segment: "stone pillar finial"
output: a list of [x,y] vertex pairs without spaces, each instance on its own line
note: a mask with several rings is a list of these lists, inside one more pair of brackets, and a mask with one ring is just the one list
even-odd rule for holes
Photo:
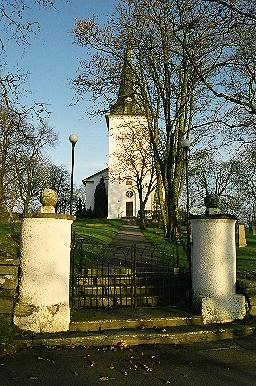
[[204,203],[206,207],[206,211],[205,214],[208,215],[213,215],[220,214],[220,199],[219,195],[212,193],[208,193],[204,199]]
[[57,203],[58,199],[57,193],[54,190],[47,188],[43,190],[40,197],[40,201],[42,205],[41,209],[40,207],[40,212],[43,213],[55,213],[55,207]]

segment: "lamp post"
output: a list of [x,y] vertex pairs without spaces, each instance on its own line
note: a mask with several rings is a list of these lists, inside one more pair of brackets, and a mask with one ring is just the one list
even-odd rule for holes
[[190,235],[189,214],[190,203],[189,198],[189,188],[188,167],[188,155],[190,144],[190,142],[188,138],[186,138],[182,141],[181,145],[185,152],[185,158],[186,178],[186,228],[186,244],[187,254],[189,266],[189,272],[190,288],[191,286],[191,250]]
[[71,183],[70,200],[70,215],[72,215],[73,196],[73,182],[74,164],[74,154],[75,146],[78,140],[78,136],[75,134],[71,134],[69,137],[69,141],[71,142],[72,146],[72,154],[71,171]]

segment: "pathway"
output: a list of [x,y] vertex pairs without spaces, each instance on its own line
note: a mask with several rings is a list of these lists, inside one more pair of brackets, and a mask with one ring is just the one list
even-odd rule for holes
[[127,245],[138,244],[138,243],[142,245],[150,245],[149,241],[147,240],[138,226],[134,225],[123,225],[122,229],[121,230],[117,236],[115,240],[115,244],[120,245]]
[[114,241],[113,246],[117,248],[115,255],[115,263],[118,259],[121,260],[131,255],[132,252],[131,249],[134,245],[134,252],[136,255],[136,260],[140,265],[151,264],[155,265],[159,263],[161,252],[159,248],[153,246],[146,238],[143,234],[139,227],[135,225],[123,225],[123,226]]

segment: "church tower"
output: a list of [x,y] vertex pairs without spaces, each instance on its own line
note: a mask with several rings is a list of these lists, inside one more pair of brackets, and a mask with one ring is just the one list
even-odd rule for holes
[[[114,219],[124,217],[133,217],[138,215],[139,207],[139,200],[137,191],[133,181],[129,177],[121,178],[118,182],[118,158],[116,154],[120,144],[119,137],[131,128],[134,130],[140,130],[147,127],[147,120],[143,112],[143,109],[139,102],[138,96],[136,93],[136,87],[133,57],[133,51],[129,42],[124,57],[124,62],[121,75],[119,91],[117,100],[110,108],[110,112],[106,117],[109,136],[109,156],[108,203],[108,219]],[[149,208],[151,211],[151,202]]]

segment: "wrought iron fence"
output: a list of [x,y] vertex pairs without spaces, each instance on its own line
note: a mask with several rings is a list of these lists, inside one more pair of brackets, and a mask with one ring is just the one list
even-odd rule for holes
[[169,305],[176,305],[180,302],[184,302],[189,286],[188,274],[185,267],[180,264],[183,248],[180,242],[167,245],[162,249],[143,244],[121,245],[106,245],[99,243],[92,243],[83,238],[73,239],[71,254],[71,271],[70,290],[72,307],[76,309],[87,308],[101,308],[106,307],[110,308],[123,307],[149,307]]

